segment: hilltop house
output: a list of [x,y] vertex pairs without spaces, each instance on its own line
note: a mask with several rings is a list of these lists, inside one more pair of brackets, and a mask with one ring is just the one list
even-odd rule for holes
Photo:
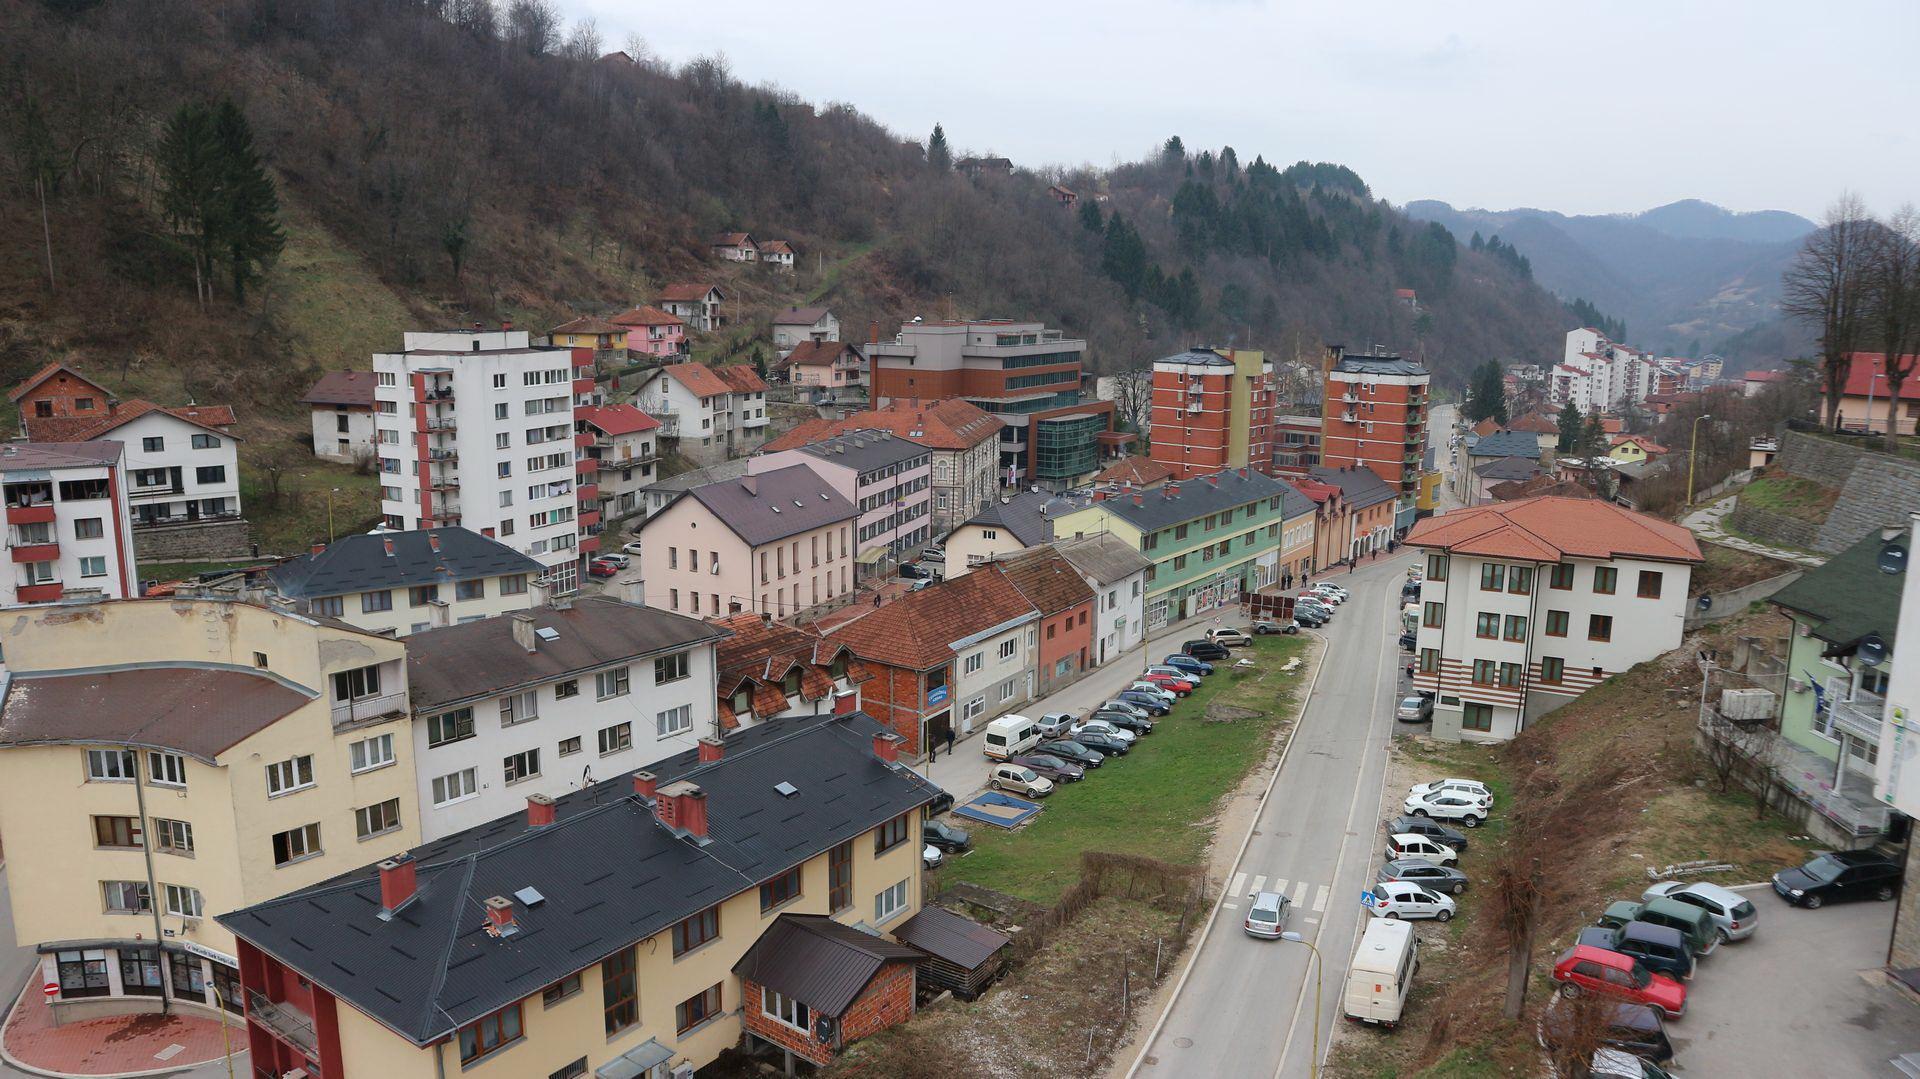
[[752,452],[764,439],[768,420],[765,401],[767,385],[749,366],[733,365],[714,369],[702,363],[678,363],[646,371],[633,396],[640,409],[661,422],[659,437],[675,440],[680,453],[703,466],[717,464],[738,453]]
[[641,305],[612,317],[609,322],[625,330],[625,347],[630,357],[674,358],[685,354],[689,347],[686,338],[686,324],[681,318],[653,306]]
[[760,243],[758,250],[759,261],[781,272],[794,273],[796,266],[796,252],[790,242],[785,240],[768,240]]
[[669,314],[681,319],[688,329],[709,333],[724,323],[719,308],[726,298],[718,288],[705,283],[675,283],[669,285],[662,291],[659,306]]
[[759,250],[758,246],[749,233],[741,232],[718,233],[709,240],[710,249],[714,255],[729,261],[740,262],[755,262],[758,258]]
[[772,323],[773,342],[779,357],[784,358],[796,348],[805,343],[839,342],[841,330],[840,320],[825,306],[789,307],[775,316]]
[[375,375],[370,371],[333,371],[324,375],[300,398],[311,410],[314,456],[349,463],[375,457],[374,393]]

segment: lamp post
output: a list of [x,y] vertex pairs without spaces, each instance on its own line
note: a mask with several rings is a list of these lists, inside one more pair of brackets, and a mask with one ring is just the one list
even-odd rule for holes
[[1315,1007],[1312,1034],[1313,1055],[1310,1061],[1310,1074],[1314,1079],[1318,1079],[1318,1067],[1320,1054],[1318,1033],[1320,1016],[1322,1005],[1322,988],[1323,966],[1320,953],[1316,946],[1297,931],[1286,931],[1281,934],[1282,939],[1307,946],[1312,954],[1311,960],[1314,966],[1315,978]]
[[1711,414],[1702,414],[1696,418],[1692,425],[1689,446],[1689,462],[1686,504],[1690,506],[1694,500],[1695,456],[1698,428],[1701,421],[1711,419]]
[[329,488],[328,497],[328,528],[330,544],[335,541],[334,510],[334,501],[333,496],[340,493],[340,488]]

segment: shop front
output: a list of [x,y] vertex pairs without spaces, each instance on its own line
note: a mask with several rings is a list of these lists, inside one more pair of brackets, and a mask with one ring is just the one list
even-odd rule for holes
[[68,941],[40,946],[42,982],[59,987],[50,1003],[60,1012],[62,1021],[155,1010],[164,999],[242,1014],[243,1008],[236,959],[192,942],[166,941],[159,946],[140,941]]

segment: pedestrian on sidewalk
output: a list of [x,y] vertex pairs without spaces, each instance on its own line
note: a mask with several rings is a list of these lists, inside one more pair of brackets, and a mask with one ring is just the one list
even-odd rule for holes
[[949,753],[949,758],[953,755],[956,738],[953,730],[950,726],[946,731],[945,740],[945,745]]

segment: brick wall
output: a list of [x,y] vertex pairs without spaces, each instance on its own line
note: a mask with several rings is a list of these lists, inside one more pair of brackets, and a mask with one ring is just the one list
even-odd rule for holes
[[841,1019],[841,1036],[843,1045],[909,1020],[914,1014],[915,965],[907,962],[887,963],[856,999]]
[[816,1064],[825,1065],[831,1061],[833,1054],[832,1048],[813,1037],[810,1032],[804,1033],[765,1014],[763,988],[760,984],[742,977],[743,1003],[743,1023],[749,1032]]
[[905,740],[901,748],[902,754],[918,757],[923,751],[921,744],[921,682],[919,673],[877,663],[869,660],[867,664],[875,676],[860,686],[862,708],[869,716],[886,725]]

